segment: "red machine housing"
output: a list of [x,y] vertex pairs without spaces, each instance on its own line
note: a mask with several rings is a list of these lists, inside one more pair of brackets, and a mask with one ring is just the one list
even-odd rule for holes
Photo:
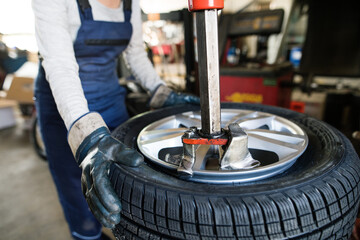
[[277,106],[288,108],[290,107],[291,95],[291,89],[288,84],[291,83],[293,75],[293,70],[290,64],[284,64],[282,65],[253,70],[239,67],[228,68],[224,67],[220,69],[220,98],[222,102],[235,102],[254,103]]
[[224,7],[224,0],[188,0],[189,11],[198,11],[202,10],[219,9],[223,9]]

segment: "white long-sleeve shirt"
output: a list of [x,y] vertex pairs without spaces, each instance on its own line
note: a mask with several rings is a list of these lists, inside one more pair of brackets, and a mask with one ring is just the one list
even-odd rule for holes
[[[51,0],[47,1],[39,0],[32,0],[32,4],[35,17],[36,35],[39,51],[43,59],[42,63],[46,73],[46,77],[49,82],[58,110],[68,130],[74,121],[89,111],[86,99],[85,99],[78,72],[79,68],[75,58],[73,46],[76,36],[81,24],[78,8],[76,0]],[[163,83],[148,58],[143,46],[141,14],[139,0],[133,0],[131,22],[133,26],[133,34],[131,39],[129,45],[124,52],[124,56],[126,61],[130,67],[135,78],[149,91],[153,91],[158,85]],[[123,4],[117,9],[108,8],[96,0],[89,0],[92,10],[94,20],[120,22],[124,22]]]

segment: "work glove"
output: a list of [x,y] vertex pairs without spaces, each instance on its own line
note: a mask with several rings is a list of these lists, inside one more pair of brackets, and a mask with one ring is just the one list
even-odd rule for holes
[[165,107],[173,106],[183,104],[190,104],[199,105],[200,101],[199,97],[187,94],[181,93],[176,93],[166,86],[164,85],[160,85],[155,91],[151,98],[150,103],[150,107],[155,109]]
[[143,161],[143,156],[133,149],[127,147],[122,143],[111,136],[109,131],[101,117],[98,113],[89,113],[75,122],[69,131],[68,139],[76,160],[82,171],[81,181],[83,193],[90,208],[95,217],[99,220],[102,225],[109,228],[114,228],[120,221],[121,202],[113,188],[109,178],[109,172],[111,164],[116,163],[125,165],[131,167],[138,167]]

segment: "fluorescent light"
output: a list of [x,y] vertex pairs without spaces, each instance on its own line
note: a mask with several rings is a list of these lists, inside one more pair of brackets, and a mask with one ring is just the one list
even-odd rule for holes
[[188,1],[186,0],[140,0],[140,5],[142,9],[145,13],[162,13],[179,10],[183,9],[188,7]]
[[12,1],[4,0],[0,0],[0,33],[7,34],[34,34],[34,17],[33,12],[31,6],[31,0],[10,0]]

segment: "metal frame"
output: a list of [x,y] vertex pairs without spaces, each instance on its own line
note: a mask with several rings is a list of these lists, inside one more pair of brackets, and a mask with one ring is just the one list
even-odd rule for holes
[[220,86],[219,65],[218,58],[219,60],[218,45],[218,37],[217,10],[206,10],[204,11],[196,12],[196,22],[198,49],[198,62],[200,86],[200,103],[202,111],[201,114],[202,132],[209,135],[221,133],[220,121],[221,123],[220,104]]

